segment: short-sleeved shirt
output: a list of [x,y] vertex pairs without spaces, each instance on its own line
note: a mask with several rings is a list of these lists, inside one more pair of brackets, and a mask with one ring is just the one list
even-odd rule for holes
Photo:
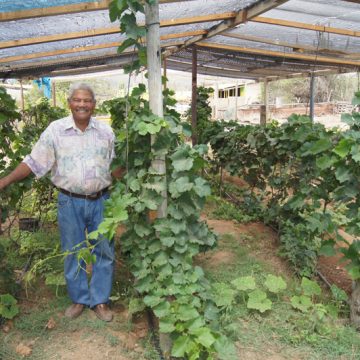
[[77,128],[71,115],[68,117],[52,122],[42,134],[29,155],[23,160],[38,178],[43,176],[49,171],[51,171],[51,180],[56,187],[61,188],[74,193],[83,194],[93,194],[105,188],[111,184],[111,179],[110,166],[114,156],[114,134],[110,126],[91,118],[88,127],[83,132]]

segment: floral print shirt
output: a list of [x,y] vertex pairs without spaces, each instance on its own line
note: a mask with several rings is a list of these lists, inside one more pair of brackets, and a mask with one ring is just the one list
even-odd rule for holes
[[93,194],[105,188],[111,184],[111,178],[110,167],[114,154],[114,134],[110,126],[91,118],[88,126],[84,132],[77,128],[73,119],[72,115],[52,122],[42,134],[40,138],[33,148],[31,153],[23,160],[38,178],[43,176],[49,171],[51,171],[51,180],[55,186],[77,194]]

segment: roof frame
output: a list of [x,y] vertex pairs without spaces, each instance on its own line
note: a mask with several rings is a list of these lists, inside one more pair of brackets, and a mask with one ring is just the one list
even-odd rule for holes
[[[111,1],[112,0],[100,0],[102,1],[78,3],[68,5],[45,7],[47,8],[33,8],[29,10],[22,10],[10,12],[0,12],[0,22],[6,21],[19,20],[34,18],[39,17],[52,16],[83,12],[103,10],[107,10]],[[191,0],[159,0],[159,4],[171,3],[185,1],[193,1]]]
[[264,0],[264,1],[256,3],[241,10],[237,12],[236,16],[232,19],[226,20],[217,25],[210,29],[208,29],[208,33],[205,35],[196,36],[186,41],[185,41],[183,45],[177,48],[166,50],[163,54],[164,58],[166,58],[178,51],[189,46],[194,44],[200,41],[210,38],[234,27],[240,24],[248,21],[264,12],[268,11],[288,1],[289,0]]
[[[100,28],[77,32],[64,33],[52,35],[41,36],[34,38],[34,37],[0,42],[0,49],[44,43],[89,37],[107,35],[118,33],[120,33],[119,25],[114,27]],[[235,12],[227,12],[223,13],[220,13],[208,15],[164,20],[160,20],[160,27],[180,26],[182,25],[209,22],[235,18],[236,14]]]

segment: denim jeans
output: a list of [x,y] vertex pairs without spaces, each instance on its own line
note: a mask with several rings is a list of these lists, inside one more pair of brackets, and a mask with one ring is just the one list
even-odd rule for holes
[[[112,286],[114,265],[114,242],[104,238],[100,241],[96,241],[97,244],[92,252],[96,257],[96,261],[92,266],[92,275],[89,282],[84,261],[79,263],[77,257],[77,253],[71,254],[66,256],[64,264],[64,272],[69,296],[73,302],[92,307],[109,301]],[[58,198],[58,221],[61,239],[62,251],[74,251],[86,246],[84,242],[86,234],[96,230],[103,219],[104,202],[108,197],[108,195],[104,195],[97,200],[90,200],[71,197],[60,192]]]

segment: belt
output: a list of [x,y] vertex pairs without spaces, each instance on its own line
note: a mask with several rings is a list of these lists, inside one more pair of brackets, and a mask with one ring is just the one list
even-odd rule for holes
[[100,197],[108,192],[109,188],[110,187],[106,187],[98,192],[91,194],[87,195],[83,194],[79,194],[71,192],[61,188],[58,188],[58,190],[64,194],[72,197],[90,200],[96,200],[100,198]]

